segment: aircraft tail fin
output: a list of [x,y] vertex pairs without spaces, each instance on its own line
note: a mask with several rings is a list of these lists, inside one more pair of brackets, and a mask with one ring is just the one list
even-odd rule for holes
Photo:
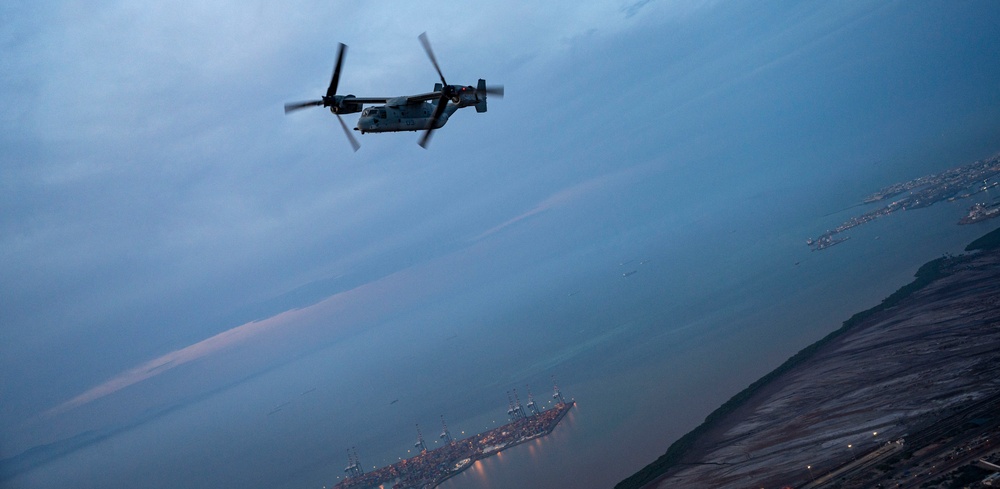
[[487,111],[486,88],[486,81],[483,79],[479,79],[477,87],[477,94],[481,100],[475,105],[477,113],[482,113]]

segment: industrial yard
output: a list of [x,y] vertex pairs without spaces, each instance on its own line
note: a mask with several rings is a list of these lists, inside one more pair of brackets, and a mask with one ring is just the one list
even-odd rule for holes
[[430,489],[467,469],[479,460],[550,433],[576,403],[572,400],[565,401],[558,386],[554,386],[553,400],[557,403],[550,409],[545,409],[536,403],[530,393],[527,404],[523,405],[515,392],[513,397],[508,393],[508,424],[460,440],[453,438],[442,415],[443,432],[439,435],[446,445],[429,451],[418,424],[417,427],[417,442],[413,445],[420,451],[416,456],[368,472],[364,472],[356,448],[348,449],[348,464],[344,471],[347,477],[336,485],[334,489],[366,489],[370,488],[417,489]]

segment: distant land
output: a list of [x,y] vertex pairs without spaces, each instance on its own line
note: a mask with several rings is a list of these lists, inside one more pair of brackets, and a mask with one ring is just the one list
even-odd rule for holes
[[810,238],[805,242],[815,251],[822,250],[851,239],[847,237],[837,237],[838,234],[895,212],[928,207],[940,201],[952,201],[969,198],[980,193],[986,193],[986,201],[976,202],[958,224],[970,224],[1000,216],[1000,208],[992,200],[996,197],[989,196],[989,189],[1000,186],[1000,182],[990,181],[1000,176],[1000,153],[989,158],[942,172],[887,186],[865,198],[862,204],[871,204],[886,201],[891,202],[881,207],[852,218],[832,230],[828,231],[816,238]]
[[939,488],[977,486],[995,470],[990,464],[1000,462],[1000,232],[999,228],[968,245],[966,254],[939,258],[921,266],[914,281],[898,290],[872,309],[853,315],[841,328],[809,346],[729,400],[706,418],[705,422],[672,444],[664,455],[618,485],[616,489],[641,488],[865,488],[888,487]]

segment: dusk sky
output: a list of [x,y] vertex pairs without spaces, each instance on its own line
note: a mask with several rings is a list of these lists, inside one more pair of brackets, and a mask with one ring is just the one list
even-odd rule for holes
[[[371,396],[393,397],[376,386],[400,382],[442,390],[441,377],[474,383],[477,377],[444,360],[421,362],[448,339],[465,352],[481,348],[476,370],[517,387],[528,378],[547,378],[565,364],[625,333],[570,326],[568,317],[613,318],[650,304],[685,328],[701,328],[721,298],[733,299],[727,313],[771,318],[763,286],[789,279],[773,269],[816,257],[803,243],[844,218],[832,216],[881,186],[968,163],[1000,151],[1000,2],[755,2],[642,0],[601,2],[499,2],[464,6],[446,2],[9,2],[0,7],[0,149],[0,460],[87,432],[133,426],[165,409],[192,403],[327,349],[338,352],[336,380],[295,374],[330,389],[362,384]],[[422,150],[418,133],[357,134],[362,149],[353,153],[334,115],[321,107],[284,115],[283,103],[317,98],[325,92],[340,41],[348,46],[338,92],[373,97],[424,93],[439,79],[416,37],[426,31],[448,83],[505,85],[505,98],[490,98],[488,113],[460,109]],[[890,291],[902,283],[855,286],[845,279],[828,286],[845,296],[800,305],[832,316],[768,358],[777,363],[858,308],[857,295]],[[620,275],[647,262],[662,274],[641,293],[619,290]],[[509,323],[530,332],[538,351],[500,333]],[[899,264],[893,278],[905,278],[916,263]],[[495,367],[494,359],[514,357],[520,367]],[[394,360],[377,366],[366,347]],[[979,230],[948,231],[956,243]],[[582,290],[587,308],[567,302]],[[866,265],[843,257],[847,272]],[[828,289],[801,287],[802,298]],[[358,114],[343,116],[352,128]]]

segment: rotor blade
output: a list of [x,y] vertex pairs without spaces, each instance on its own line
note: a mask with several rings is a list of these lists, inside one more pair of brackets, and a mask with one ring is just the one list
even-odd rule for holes
[[445,96],[438,100],[438,104],[432,117],[427,130],[420,140],[419,145],[425,149],[426,149],[436,124],[442,115],[447,105],[448,100]]
[[448,85],[438,64],[435,56],[430,45],[426,32],[424,32],[419,36],[419,40],[420,40],[427,54],[432,62],[440,77],[443,85],[447,86]]
[[284,112],[287,114],[291,112],[312,106],[321,106],[323,103],[322,99],[317,101],[313,101],[292,103],[286,103],[284,107]]
[[337,117],[355,153],[359,150],[360,146],[359,142],[356,139],[351,133],[348,127],[342,118],[340,114],[335,114]]
[[326,93],[327,97],[333,97],[336,93],[337,88],[339,81],[340,73],[344,56],[347,48],[345,44],[339,42],[339,48],[337,60],[333,73],[330,84]]
[[503,85],[498,85],[494,86],[487,86],[485,90],[487,94],[493,95],[499,98],[503,98],[504,94],[504,89]]

